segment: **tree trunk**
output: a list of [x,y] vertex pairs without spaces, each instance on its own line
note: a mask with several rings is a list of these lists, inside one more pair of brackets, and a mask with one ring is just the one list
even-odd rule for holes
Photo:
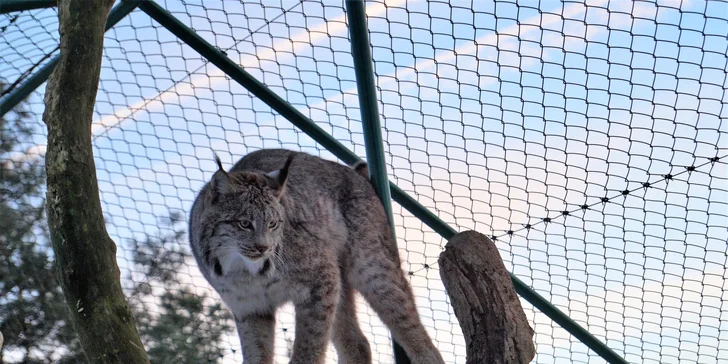
[[439,258],[440,274],[465,337],[467,359],[466,364],[525,364],[531,362],[536,354],[533,339],[534,332],[530,326],[518,298],[507,270],[494,243],[487,237],[474,231],[465,231],[457,234],[450,239]]
[[48,129],[48,146],[45,160],[47,171],[47,207],[50,235],[57,263],[59,280],[84,352],[90,363],[125,364],[150,363],[138,334],[132,314],[121,288],[120,273],[116,260],[116,245],[107,234],[101,208],[91,141],[91,124],[100,75],[105,23],[114,0],[61,0],[58,5],[60,42],[60,60],[49,79],[46,92],[43,119]]

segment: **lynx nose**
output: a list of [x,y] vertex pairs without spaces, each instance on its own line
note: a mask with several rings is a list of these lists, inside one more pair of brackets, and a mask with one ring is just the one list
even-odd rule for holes
[[253,247],[261,254],[262,254],[266,253],[270,248],[270,245],[262,244],[257,244]]

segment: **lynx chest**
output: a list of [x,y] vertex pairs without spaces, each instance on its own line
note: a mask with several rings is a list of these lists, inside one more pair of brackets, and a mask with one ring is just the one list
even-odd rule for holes
[[235,315],[258,314],[262,314],[274,312],[277,308],[291,301],[295,301],[307,293],[300,287],[296,287],[286,279],[280,276],[266,277],[259,277],[233,277],[231,278],[223,277],[215,282],[214,286],[224,302]]

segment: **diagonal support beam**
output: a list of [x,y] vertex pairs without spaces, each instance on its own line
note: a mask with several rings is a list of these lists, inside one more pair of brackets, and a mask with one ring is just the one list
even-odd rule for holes
[[0,0],[0,14],[5,14],[13,12],[25,11],[30,10],[53,7],[57,5],[57,0]]
[[[139,7],[152,18],[249,91],[344,162],[351,165],[362,160],[359,157],[271,90],[256,79],[167,11],[152,0],[141,1]],[[517,293],[567,331],[586,345],[610,364],[629,364],[625,360],[591,334],[514,275],[509,273]],[[443,237],[448,240],[457,232],[390,181],[391,195],[393,199]]]
[[[56,55],[39,70],[30,77],[26,81],[4,98],[0,104],[0,117],[2,117],[11,110],[46,81],[59,61],[60,57]],[[109,30],[130,13],[137,7],[138,3],[124,1],[117,5],[110,11],[105,28],[105,32]],[[2,1],[0,4],[5,5],[7,1]],[[42,1],[34,1],[39,3]]]

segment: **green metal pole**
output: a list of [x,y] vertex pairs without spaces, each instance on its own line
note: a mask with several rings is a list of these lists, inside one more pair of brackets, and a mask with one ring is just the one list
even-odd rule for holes
[[[253,94],[344,162],[350,165],[362,160],[348,149],[295,108],[232,61],[224,54],[210,44],[152,0],[141,1],[139,7],[156,21]],[[509,273],[516,290],[521,296],[611,364],[629,364],[600,341],[511,273]],[[457,232],[443,221],[395,185],[390,182],[391,195],[394,200],[446,239],[450,238]]]
[[389,181],[384,152],[384,147],[378,108],[372,60],[364,7],[363,2],[347,0],[346,4],[351,44],[351,49],[355,72],[365,145],[369,173],[371,181],[379,197],[384,205],[391,224],[393,223],[390,191],[388,187]]
[[57,2],[56,0],[0,0],[0,14],[7,14],[7,13],[46,8],[52,7],[56,6]]
[[[46,64],[42,68],[36,72],[22,84],[3,99],[0,103],[0,118],[8,112],[16,106],[30,94],[46,81],[59,61],[60,56],[56,55]],[[105,28],[106,32],[114,26],[137,7],[138,2],[121,2],[110,11]]]
[[[388,174],[385,160],[383,140],[377,102],[372,56],[370,50],[370,44],[364,4],[361,0],[355,1],[347,0],[346,5],[350,36],[352,57],[354,64],[358,93],[367,160],[370,180],[381,201],[388,216],[393,238],[396,246],[396,235],[393,217]],[[392,337],[394,356],[396,364],[407,364],[412,363],[404,350]]]

